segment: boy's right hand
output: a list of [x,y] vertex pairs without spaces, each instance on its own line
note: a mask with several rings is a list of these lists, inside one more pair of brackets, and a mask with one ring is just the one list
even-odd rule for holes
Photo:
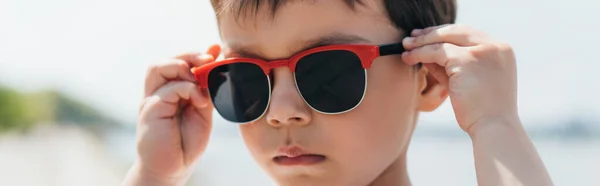
[[141,106],[139,119],[137,127],[137,141],[138,159],[134,166],[131,170],[126,181],[127,185],[136,185],[140,183],[144,185],[180,184],[185,181],[191,172],[193,164],[204,151],[207,146],[212,125],[212,105],[206,89],[200,88],[195,82],[194,77],[190,70],[193,66],[199,66],[214,61],[220,53],[219,45],[213,45],[204,53],[192,53],[181,55],[162,64],[150,66],[145,81],[144,99]]

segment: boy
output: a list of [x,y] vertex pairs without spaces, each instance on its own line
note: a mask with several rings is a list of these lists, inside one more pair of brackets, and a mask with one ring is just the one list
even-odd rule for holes
[[138,128],[138,160],[127,175],[124,185],[183,185],[208,143],[212,122],[212,109],[216,109],[223,118],[239,124],[246,145],[256,162],[280,185],[410,185],[407,171],[406,151],[420,111],[433,111],[448,97],[450,97],[458,125],[472,138],[478,184],[483,185],[552,185],[546,170],[520,122],[516,101],[516,62],[510,46],[493,40],[482,33],[462,25],[453,25],[456,9],[455,2],[450,0],[323,0],[301,1],[269,0],[212,0],[217,16],[225,60],[215,61],[221,52],[221,47],[215,44],[204,53],[183,54],[163,64],[150,67],[146,78],[145,96],[140,113]]

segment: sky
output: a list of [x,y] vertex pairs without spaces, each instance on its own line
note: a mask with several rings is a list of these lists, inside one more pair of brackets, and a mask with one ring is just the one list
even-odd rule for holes
[[[56,0],[52,1],[36,0],[0,0],[0,83],[25,92],[47,89],[57,89],[100,110],[104,113],[126,123],[135,123],[142,93],[144,76],[147,66],[183,52],[194,51],[204,51],[208,45],[219,42],[216,24],[209,0]],[[600,42],[600,12],[594,9],[600,6],[600,2],[589,0],[530,0],[526,1],[512,0],[499,1],[485,0],[459,0],[458,22],[486,32],[496,38],[510,43],[514,48],[518,58],[519,96],[519,108],[522,119],[529,127],[543,126],[552,121],[575,117],[587,117],[600,119],[600,63],[597,49]],[[434,126],[455,122],[450,104],[446,102],[435,112],[422,114],[421,120],[427,125]]]

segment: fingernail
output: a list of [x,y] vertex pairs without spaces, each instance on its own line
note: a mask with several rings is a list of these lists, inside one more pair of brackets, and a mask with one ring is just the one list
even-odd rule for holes
[[406,51],[402,53],[401,56],[402,61],[407,64],[411,64],[408,62],[412,60],[408,59],[409,51]]
[[414,37],[407,37],[403,40],[406,40],[404,41],[406,44],[410,44],[413,43],[414,39]]
[[414,29],[411,33],[411,35],[417,35],[421,33],[422,31],[422,29]]
[[408,53],[406,50],[405,52],[403,52],[401,56],[404,57],[405,57],[409,54]]

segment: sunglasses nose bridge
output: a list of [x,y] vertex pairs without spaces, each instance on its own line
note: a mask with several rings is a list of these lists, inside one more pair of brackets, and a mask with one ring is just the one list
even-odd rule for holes
[[290,64],[290,60],[274,60],[276,61],[271,61],[267,64],[269,64],[269,68],[271,69],[279,67],[283,67],[291,65]]

